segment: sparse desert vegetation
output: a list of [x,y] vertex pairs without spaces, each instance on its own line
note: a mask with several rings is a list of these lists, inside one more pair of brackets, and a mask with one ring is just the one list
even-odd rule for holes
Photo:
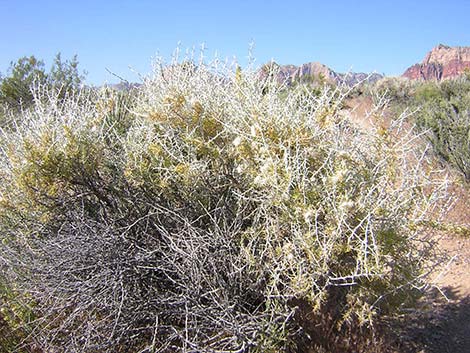
[[0,351],[28,352],[393,352],[383,320],[397,318],[416,306],[436,263],[434,232],[442,230],[440,220],[449,182],[444,172],[431,169],[436,154],[469,179],[469,81],[466,77],[438,84],[383,80],[368,88],[410,108],[412,115],[389,108],[392,118],[385,124],[380,120],[383,107],[376,107],[376,125],[370,130],[358,128],[343,113],[345,101],[354,89],[343,85],[285,85],[277,79],[275,65],[262,77],[255,68],[238,69],[216,61],[208,63],[176,59],[168,64],[157,60],[152,73],[143,79],[142,85],[122,92],[108,88],[80,88],[77,67],[73,62],[53,81],[67,82],[67,76],[76,79],[70,86],[32,80],[30,103],[13,107],[5,100],[0,138],[0,270]]

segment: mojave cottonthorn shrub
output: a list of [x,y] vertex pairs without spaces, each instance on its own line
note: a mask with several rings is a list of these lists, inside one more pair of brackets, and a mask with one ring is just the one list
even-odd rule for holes
[[15,125],[1,132],[0,234],[2,241],[0,257],[5,276],[34,313],[28,323],[31,342],[45,350],[86,351],[194,352],[301,351],[308,346],[321,345],[317,317],[331,318],[322,323],[338,329],[347,324],[369,325],[377,313],[393,313],[412,296],[411,289],[421,277],[427,250],[418,234],[437,196],[422,167],[412,132],[402,133],[400,138],[358,130],[340,114],[341,89],[326,88],[320,93],[311,94],[300,86],[289,90],[270,76],[261,79],[255,70],[235,71],[223,65],[173,61],[170,65],[158,64],[136,92],[120,93],[104,90],[58,101],[51,92],[40,92],[34,109],[24,113]]

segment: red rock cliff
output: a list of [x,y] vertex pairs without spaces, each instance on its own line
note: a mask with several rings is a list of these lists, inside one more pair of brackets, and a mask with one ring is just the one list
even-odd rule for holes
[[441,44],[431,50],[420,64],[416,64],[407,69],[403,75],[403,76],[411,79],[436,80],[458,76],[463,73],[465,69],[470,69],[470,47],[450,47]]

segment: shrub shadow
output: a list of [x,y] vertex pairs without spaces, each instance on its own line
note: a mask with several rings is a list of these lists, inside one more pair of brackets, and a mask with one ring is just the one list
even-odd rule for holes
[[470,296],[459,298],[456,292],[450,288],[444,288],[443,292],[450,300],[446,300],[437,290],[429,294],[423,304],[422,308],[404,316],[400,321],[395,323],[398,327],[394,334],[400,352],[413,353],[468,353],[470,348]]

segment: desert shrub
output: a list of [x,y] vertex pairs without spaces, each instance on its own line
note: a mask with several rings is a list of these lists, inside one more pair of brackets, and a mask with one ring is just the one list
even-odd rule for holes
[[414,105],[419,109],[416,115],[416,121],[419,127],[429,131],[429,139],[436,153],[446,161],[462,173],[468,182],[470,179],[470,79],[465,76],[459,78],[450,80],[446,80],[439,83],[430,82],[421,84],[414,93],[413,100]]
[[417,83],[413,81],[406,78],[398,77],[384,77],[371,86],[371,91],[374,95],[381,96],[385,96],[393,103],[392,107],[396,107],[403,108],[409,105],[413,92],[413,90]]
[[34,99],[30,87],[35,83],[44,83],[47,81],[46,74],[44,67],[44,62],[35,58],[33,55],[29,57],[22,57],[16,62],[12,62],[8,71],[8,75],[4,77],[0,77],[0,104],[9,109],[20,110],[22,105],[30,105]]
[[366,133],[351,126],[339,112],[338,90],[326,87],[320,94],[307,94],[303,88],[286,91],[270,76],[262,80],[254,70],[236,71],[218,64],[181,65],[176,62],[158,65],[134,96],[108,91],[63,99],[45,91],[32,110],[24,112],[16,126],[1,133],[0,184],[0,260],[10,287],[14,287],[35,318],[29,339],[45,351],[126,352],[130,351],[243,352],[302,352],[313,346],[331,352],[349,349],[347,340],[337,340],[341,334],[372,327],[377,315],[396,313],[402,306],[412,302],[427,257],[424,239],[417,237],[437,196],[420,165],[417,141],[410,131],[396,135]]
[[32,308],[28,305],[32,303],[31,298],[22,297],[24,294],[17,290],[11,284],[11,280],[7,280],[3,275],[0,275],[0,353],[19,352],[28,352],[33,351],[34,347],[27,338],[31,331],[33,325],[29,325],[35,320]]
[[[11,63],[6,75],[0,75],[0,126],[4,125],[13,114],[18,115],[21,111],[30,108],[34,103],[34,98],[32,87],[47,86],[50,91],[55,90],[54,94],[63,100],[68,95],[79,90],[84,81],[85,73],[80,72],[78,68],[79,63],[76,55],[70,60],[62,60],[60,52],[54,57],[54,62],[49,71],[45,70],[45,65],[42,60],[38,60],[35,56],[23,57]],[[37,94],[36,98],[40,98]]]

